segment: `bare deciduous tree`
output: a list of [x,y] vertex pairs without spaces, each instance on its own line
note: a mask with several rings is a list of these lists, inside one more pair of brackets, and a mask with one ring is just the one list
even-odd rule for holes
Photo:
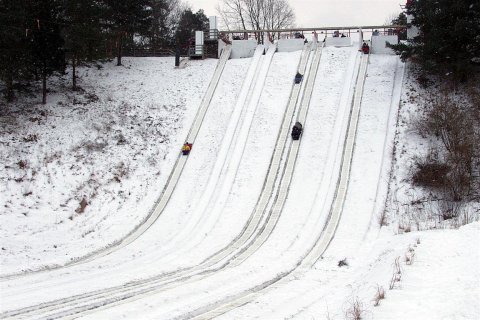
[[222,19],[225,26],[228,30],[236,30],[234,29],[245,30],[278,29],[292,26],[295,21],[295,15],[287,0],[222,0],[221,4],[217,6],[217,10]]
[[241,29],[246,30],[247,28],[246,16],[247,14],[244,8],[244,0],[223,0],[222,5],[218,4],[216,9],[224,23],[227,30],[232,30]]
[[293,9],[291,8],[286,0],[264,0],[264,5],[263,9],[264,17],[264,29],[280,29],[289,27],[293,25],[295,21],[295,15]]

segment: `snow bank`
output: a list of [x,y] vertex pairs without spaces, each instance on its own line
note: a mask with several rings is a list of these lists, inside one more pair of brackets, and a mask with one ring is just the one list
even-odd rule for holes
[[401,318],[410,319],[478,319],[480,312],[480,262],[480,222],[475,222],[455,230],[436,230],[424,232],[418,232],[413,235],[418,237],[420,242],[415,249],[414,262],[410,265],[404,265],[403,270],[404,274],[398,288],[387,292],[387,298],[381,303],[380,307],[374,310],[375,319],[397,319]]

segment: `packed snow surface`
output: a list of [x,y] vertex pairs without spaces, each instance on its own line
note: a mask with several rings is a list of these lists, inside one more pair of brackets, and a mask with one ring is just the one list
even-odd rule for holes
[[[404,66],[396,56],[372,55],[368,65],[347,195],[339,227],[328,249],[312,268],[301,270],[258,292],[255,287],[294,267],[313,245],[327,220],[338,173],[358,68],[360,55],[355,48],[324,48],[287,199],[279,221],[263,245],[242,262],[162,288],[82,314],[85,318],[98,319],[136,318],[151,319],[189,318],[204,309],[230,301],[237,295],[257,291],[248,302],[219,316],[223,319],[345,319],[357,301],[365,317],[377,319],[476,319],[480,313],[479,264],[480,223],[476,222],[456,230],[439,230],[398,234],[393,225],[380,228],[379,217],[383,211],[387,194],[395,125],[404,82]],[[166,181],[215,68],[215,60],[189,62],[185,69],[173,69],[173,60],[168,58],[129,58],[123,67],[83,68],[80,72],[85,93],[54,94],[51,105],[13,110],[3,118],[0,150],[4,162],[0,172],[1,212],[1,275],[63,263],[109,244],[123,236],[148,213]],[[95,261],[1,281],[0,313],[115,286],[193,267],[228,245],[242,230],[254,209],[263,185],[301,55],[300,51],[228,61],[190,155],[169,204],[154,225],[135,242]],[[385,299],[375,306],[373,301],[380,287],[385,290]],[[83,212],[75,212],[84,196],[88,204]]]

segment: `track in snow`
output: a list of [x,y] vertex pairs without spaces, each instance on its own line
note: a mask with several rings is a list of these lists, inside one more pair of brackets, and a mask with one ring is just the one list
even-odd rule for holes
[[[293,174],[299,148],[302,139],[294,141],[287,137],[291,126],[295,121],[291,121],[287,129],[284,128],[281,133],[288,140],[284,140],[284,149],[288,149],[281,175],[279,185],[275,193],[269,195],[274,197],[274,201],[270,207],[268,215],[261,213],[267,218],[265,222],[261,227],[260,232],[252,239],[250,244],[243,249],[235,258],[231,263],[235,266],[240,264],[257,250],[269,237],[279,219],[285,203]],[[296,111],[297,115],[296,120],[305,125],[305,122],[316,76],[322,53],[323,43],[322,46],[318,46],[310,66],[308,73],[303,73],[305,78],[302,98],[297,108],[291,110]],[[300,91],[293,92],[298,96],[294,100],[297,105]],[[276,162],[280,165],[280,157],[273,159],[272,163]],[[268,208],[265,206],[264,211]],[[300,89],[301,87],[295,87]]]
[[250,67],[237,100],[226,131],[223,136],[220,148],[217,153],[217,157],[206,186],[200,199],[196,204],[186,226],[165,245],[156,252],[161,257],[161,261],[171,260],[185,252],[189,252],[197,241],[197,237],[201,235],[204,229],[210,225],[209,219],[214,220],[220,213],[218,203],[222,198],[227,197],[230,190],[241,159],[252,121],[258,102],[259,91],[261,91],[276,47],[272,46],[266,55],[262,54],[265,48],[263,45],[259,45],[256,50]]
[[[278,314],[294,316],[301,318],[307,318],[314,314],[326,314],[325,301],[329,301],[329,309],[340,311],[341,307],[334,303],[344,303],[344,299],[358,288],[366,289],[372,273],[372,261],[377,257],[372,247],[376,242],[379,230],[376,219],[378,214],[383,208],[387,185],[388,171],[390,167],[390,156],[395,128],[396,111],[399,106],[403,75],[403,65],[397,57],[380,56],[372,55],[370,59],[370,64],[366,82],[351,173],[351,181],[344,206],[344,212],[335,236],[328,249],[323,255],[323,259],[316,264],[316,269],[321,279],[326,279],[321,288],[305,284],[298,296],[293,298],[299,302],[296,306],[303,306],[293,311],[288,308]],[[335,264],[346,256],[352,266],[340,275],[329,271],[329,265]],[[336,300],[328,292],[333,287],[337,287]],[[307,275],[312,282],[323,281],[312,275]],[[309,298],[299,298],[302,293]],[[275,301],[275,304],[281,305],[281,301]],[[365,301],[364,295],[358,297]],[[365,166],[367,160],[369,165]]]

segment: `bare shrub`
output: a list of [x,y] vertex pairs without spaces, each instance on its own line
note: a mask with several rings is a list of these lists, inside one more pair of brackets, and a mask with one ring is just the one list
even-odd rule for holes
[[472,212],[471,208],[467,208],[469,209],[465,209],[458,219],[458,223],[457,227],[468,224],[476,220],[475,218],[476,216],[478,220],[478,215],[476,215]]
[[158,163],[158,159],[156,155],[150,155],[147,159],[148,164],[153,167],[157,167]]
[[130,173],[130,169],[131,170],[129,165],[122,161],[115,166],[114,171],[114,175],[113,179],[117,182],[121,182],[122,179],[128,177]]
[[348,266],[347,258],[345,258],[339,261],[338,262],[338,267],[347,266]]
[[435,201],[429,201],[426,206],[428,213],[429,211],[429,216],[436,218],[440,222],[447,220],[454,219],[452,220],[457,220],[461,217],[463,212],[468,209],[465,201],[452,201],[447,198],[442,198]]
[[377,219],[379,220],[377,220],[380,227],[386,226],[388,225],[387,212],[386,210],[382,210],[378,216]]
[[377,290],[374,297],[373,302],[374,300],[374,306],[378,306],[379,305],[381,300],[385,299],[385,291],[383,287],[378,285],[377,286]]
[[414,261],[415,254],[415,250],[411,247],[409,245],[407,252],[405,254],[405,261],[406,265],[412,265]]
[[47,154],[44,158],[43,160],[43,164],[46,165],[52,163],[53,161],[61,159],[63,152],[61,151],[55,151],[55,152],[51,154]]
[[359,299],[358,297],[353,297],[351,301],[349,306],[345,312],[345,318],[351,320],[360,320],[365,318],[366,312],[365,308],[363,304]]
[[422,226],[421,220],[420,220],[423,215],[422,209],[415,207],[413,209],[413,221],[415,226],[415,230],[420,231]]
[[[326,306],[327,312],[326,310],[325,318],[326,320],[330,320],[332,319],[330,315],[329,308],[328,310],[328,305]],[[2,249],[3,251],[3,248]]]
[[[480,93],[476,86],[466,90],[467,94],[458,95],[447,88],[443,88],[444,94],[438,95],[438,89],[431,93],[431,97],[426,99],[426,103],[423,115],[419,118],[415,125],[417,132],[424,137],[430,139],[431,147],[426,156],[415,160],[415,167],[411,175],[412,184],[426,188],[431,192],[430,197],[436,202],[431,207],[431,218],[440,218],[435,223],[453,219],[455,224],[459,223],[459,218],[463,213],[468,202],[478,198],[480,186],[479,177],[480,151],[480,127],[479,123],[480,112],[478,106],[480,102]],[[464,220],[469,221],[468,216],[464,216]]]
[[94,102],[96,102],[100,100],[98,96],[95,93],[91,92],[87,92],[85,95],[86,101],[87,99],[86,104],[90,104]]
[[398,233],[407,233],[411,232],[411,224],[409,220],[405,221],[407,222],[399,222],[398,229]]
[[80,214],[84,212],[86,207],[88,204],[88,203],[85,197],[80,201],[79,206],[75,211],[76,213]]
[[123,134],[124,133],[119,133],[115,138],[117,141],[117,145],[124,145],[128,143],[127,140]]
[[443,149],[438,151],[444,153],[444,164],[448,165],[448,172],[439,172],[445,174],[444,188],[443,192],[451,201],[459,201],[464,199],[469,195],[472,190],[474,179],[473,171],[475,162],[479,160],[475,150],[478,148],[478,130],[476,130],[474,116],[471,111],[472,109],[467,101],[461,97],[451,94],[443,94],[434,98],[427,104],[426,113],[424,120],[425,130],[438,140]]
[[412,179],[412,184],[419,186],[433,188],[444,188],[447,183],[447,176],[451,169],[448,164],[440,162],[436,153],[432,149],[426,158],[419,158],[415,160],[415,165],[416,169],[413,174]]
[[465,205],[466,204],[462,201],[455,201],[441,200],[437,201],[438,211],[439,209],[438,215],[439,215],[445,220],[451,219],[459,216],[463,209]]
[[30,134],[23,138],[24,143],[25,142],[37,142],[38,140],[38,136],[35,134]]
[[416,80],[420,85],[423,89],[430,87],[434,82],[430,79],[428,77],[425,73],[421,73],[423,74],[418,75]]
[[28,166],[28,162],[25,160],[20,160],[17,164],[20,169],[26,169]]
[[390,290],[394,289],[396,283],[401,281],[402,273],[402,271],[400,263],[400,257],[397,257],[394,262],[393,267],[393,272],[389,287]]

